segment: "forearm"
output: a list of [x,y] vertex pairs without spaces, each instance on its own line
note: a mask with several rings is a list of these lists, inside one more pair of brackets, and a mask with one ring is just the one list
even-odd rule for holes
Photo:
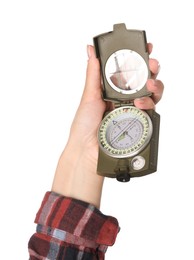
[[72,145],[72,143],[67,145],[60,158],[57,166],[55,176],[53,181],[52,190],[53,191],[59,194],[81,200],[92,204],[98,208],[100,207],[100,203],[103,183],[104,178],[96,173],[96,161],[91,159],[87,158],[87,153],[90,158],[91,155],[86,152],[86,153],[77,145]]

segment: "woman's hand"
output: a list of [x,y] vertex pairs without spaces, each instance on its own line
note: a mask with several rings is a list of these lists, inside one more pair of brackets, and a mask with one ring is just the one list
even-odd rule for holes
[[[105,112],[106,111],[111,109],[111,103],[103,101],[101,93],[101,78],[99,61],[96,57],[94,47],[89,45],[87,46],[88,58],[85,86],[80,103],[72,124],[69,138],[66,146],[60,158],[53,183],[52,190],[61,194],[83,200],[93,204],[99,208],[100,205],[101,192],[104,178],[96,173],[98,156],[98,151],[97,130]],[[157,76],[160,68],[159,63],[156,59],[151,59],[148,61],[152,77],[147,82],[147,89],[152,92],[152,96],[148,97],[139,98],[134,101],[135,106],[141,109],[154,109],[156,104],[162,97],[164,86],[160,80],[157,80]],[[152,44],[148,44],[149,55],[152,51]]]

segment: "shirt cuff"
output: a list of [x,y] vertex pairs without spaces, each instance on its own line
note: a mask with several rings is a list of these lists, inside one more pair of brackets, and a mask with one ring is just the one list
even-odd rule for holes
[[46,234],[57,238],[68,243],[72,243],[80,245],[84,245],[90,247],[96,247],[96,244],[100,245],[111,246],[114,244],[118,233],[120,229],[117,219],[111,216],[105,215],[93,205],[83,201],[68,197],[63,196],[54,192],[46,192],[43,200],[39,210],[36,215],[35,222],[37,225],[37,232]]

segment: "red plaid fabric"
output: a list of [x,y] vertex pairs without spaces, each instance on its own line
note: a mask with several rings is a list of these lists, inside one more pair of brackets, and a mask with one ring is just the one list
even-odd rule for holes
[[118,221],[113,217],[105,215],[94,206],[83,201],[78,200],[62,196],[53,192],[47,192],[43,200],[40,208],[36,215],[35,222],[37,224],[36,233],[32,235],[28,244],[30,260],[39,260],[37,259],[48,260],[62,259],[71,260],[96,260],[94,259],[103,260],[105,257],[105,253],[108,247],[114,245],[119,229]]

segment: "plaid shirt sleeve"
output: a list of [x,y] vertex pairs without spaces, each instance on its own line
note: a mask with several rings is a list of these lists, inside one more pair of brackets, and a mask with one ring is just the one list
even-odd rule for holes
[[118,221],[113,217],[105,215],[94,206],[85,202],[71,198],[65,197],[53,192],[46,192],[43,200],[34,222],[37,224],[36,233],[32,235],[28,243],[28,245],[30,260],[39,260],[37,259],[48,260],[62,259],[71,260],[103,260],[108,246],[112,246],[115,242],[119,229]]

